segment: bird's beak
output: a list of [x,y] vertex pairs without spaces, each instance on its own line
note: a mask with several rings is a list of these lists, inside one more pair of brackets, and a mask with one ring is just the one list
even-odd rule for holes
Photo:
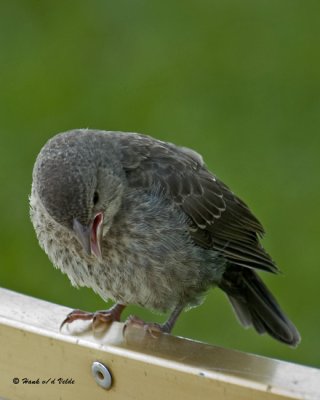
[[102,212],[96,214],[92,222],[87,226],[82,225],[76,218],[73,221],[73,230],[76,236],[83,248],[87,255],[94,255],[97,259],[102,260],[101,243],[102,239],[103,223],[103,217],[104,217]]

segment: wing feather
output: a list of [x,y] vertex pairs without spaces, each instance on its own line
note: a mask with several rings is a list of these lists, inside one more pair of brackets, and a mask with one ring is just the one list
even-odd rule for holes
[[160,188],[162,193],[184,211],[190,220],[189,232],[195,243],[202,247],[215,249],[220,252],[235,265],[277,272],[277,267],[258,241],[260,236],[264,235],[264,230],[260,222],[251,212],[245,203],[240,199],[220,180],[207,170],[200,155],[190,149],[178,147],[172,144],[159,141],[147,136],[136,134],[121,134],[120,138],[122,161],[128,180],[128,184],[132,187],[143,187],[146,191],[156,187]]

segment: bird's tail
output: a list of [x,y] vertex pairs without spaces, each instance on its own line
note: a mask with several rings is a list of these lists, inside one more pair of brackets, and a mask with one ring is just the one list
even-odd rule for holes
[[239,320],[244,327],[253,326],[259,334],[267,333],[276,339],[292,346],[296,346],[300,341],[300,334],[293,324],[282,311],[275,299],[255,271],[248,268],[242,268],[238,266],[230,266],[224,274],[221,282],[219,286],[227,295]]

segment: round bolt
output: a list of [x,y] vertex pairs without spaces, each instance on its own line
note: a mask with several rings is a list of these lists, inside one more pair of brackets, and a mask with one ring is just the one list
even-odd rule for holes
[[95,380],[98,385],[105,389],[110,389],[112,384],[112,378],[111,374],[106,366],[100,362],[96,361],[92,363],[92,367],[91,368],[92,374]]

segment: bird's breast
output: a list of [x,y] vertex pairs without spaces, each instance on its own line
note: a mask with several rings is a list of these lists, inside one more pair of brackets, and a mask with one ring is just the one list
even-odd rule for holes
[[54,265],[67,275],[74,286],[85,286],[90,287],[104,299],[111,299],[126,304],[136,304],[161,311],[166,311],[174,307],[181,302],[189,304],[196,303],[200,294],[215,282],[222,273],[221,263],[217,262],[217,254],[200,248],[191,241],[184,216],[180,214],[174,208],[160,202],[138,201],[134,203],[130,201],[119,211],[103,239],[102,246],[102,261],[92,256],[87,256],[72,233],[55,222],[43,208],[35,195],[30,198],[31,210],[31,218],[41,246],[45,251]]

